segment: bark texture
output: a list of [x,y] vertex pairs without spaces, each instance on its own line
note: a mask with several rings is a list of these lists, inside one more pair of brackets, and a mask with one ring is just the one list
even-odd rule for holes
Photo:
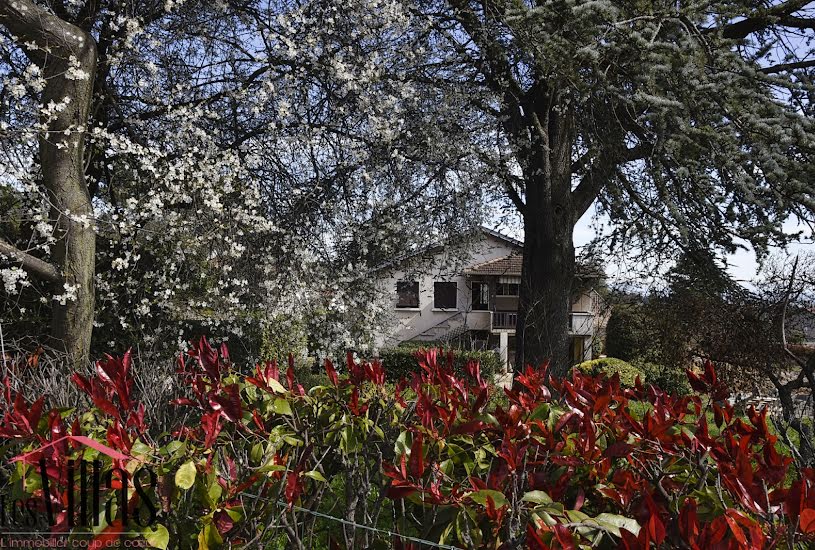
[[93,38],[86,32],[27,0],[0,0],[0,21],[15,37],[30,59],[40,67],[47,83],[42,95],[42,105],[62,105],[68,97],[65,107],[42,117],[48,129],[39,138],[39,152],[43,183],[51,203],[51,217],[57,242],[52,252],[52,259],[62,280],[54,281],[54,295],[65,295],[68,287],[75,299],[54,302],[51,331],[55,344],[63,350],[72,364],[85,364],[89,359],[94,307],[95,243],[92,206],[84,175],[84,145],[89,111],[91,107],[96,59],[96,48]]
[[552,374],[559,376],[566,375],[571,365],[569,347],[569,319],[572,284],[575,271],[575,251],[573,243],[574,212],[571,185],[572,119],[568,111],[555,109],[551,100],[540,106],[536,101],[526,105],[525,111],[532,114],[539,131],[532,140],[525,164],[526,200],[522,210],[524,222],[524,254],[519,301],[519,311],[516,335],[516,369],[523,369],[526,364],[537,366],[549,360]]

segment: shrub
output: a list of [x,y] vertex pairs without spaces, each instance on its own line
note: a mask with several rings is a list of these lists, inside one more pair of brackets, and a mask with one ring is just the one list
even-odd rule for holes
[[680,369],[645,361],[640,361],[636,360],[631,363],[644,373],[647,382],[669,393],[681,396],[689,394],[691,390],[686,374]]
[[[379,358],[392,380],[410,376],[419,370],[416,355],[422,348],[414,345],[404,345],[397,347],[384,349],[379,352]],[[491,382],[496,374],[503,372],[504,367],[499,355],[493,351],[467,351],[455,350],[447,352],[453,353],[454,359],[453,369],[456,374],[463,375],[468,362],[473,361],[479,362],[482,375]],[[443,356],[447,353],[443,349],[438,352]]]
[[635,303],[623,303],[617,305],[613,308],[606,327],[606,340],[605,345],[607,354],[629,361],[635,358],[651,353],[654,343],[659,340],[654,338],[653,327],[646,308],[643,304]]
[[[143,537],[152,547],[195,548],[414,548],[423,541],[464,548],[727,548],[810,547],[815,541],[815,470],[791,468],[792,459],[776,452],[777,437],[768,429],[767,412],[750,409],[742,420],[727,402],[728,392],[709,363],[702,374],[687,373],[696,394],[679,398],[652,387],[621,387],[619,374],[592,376],[576,369],[567,380],[550,379],[545,367],[516,375],[516,388],[505,390],[506,404],[490,406],[492,389],[475,362],[469,362],[460,376],[453,373],[453,362],[430,350],[417,354],[419,371],[387,390],[383,365],[347,359],[342,377],[332,362],[323,364],[328,384],[305,391],[290,367],[284,372],[273,363],[257,365],[252,377],[238,374],[224,345],[215,350],[203,339],[178,360],[178,374],[188,394],[174,400],[185,420],[172,433],[156,433],[145,423],[144,406],[134,399],[130,355],[99,361],[94,375],[72,377],[91,402],[80,410],[46,410],[43,397],[32,404],[5,384],[0,434],[19,457],[7,473],[20,498],[35,497],[59,507],[75,499],[64,466],[104,443],[113,454],[88,453],[102,464],[102,479],[147,465],[158,473],[158,483],[133,494],[94,530],[73,528],[74,537],[93,537],[101,547],[122,536]],[[141,528],[132,519],[149,502],[156,504],[156,525]],[[102,502],[117,501],[119,483],[102,486]],[[68,530],[67,515],[56,507],[57,532]]]
[[638,375],[643,383],[646,379],[646,375],[642,370],[627,362],[620,359],[609,357],[582,362],[576,366],[580,371],[593,376],[603,375],[611,376],[615,373],[619,375],[620,382],[624,387],[634,387],[636,379]]

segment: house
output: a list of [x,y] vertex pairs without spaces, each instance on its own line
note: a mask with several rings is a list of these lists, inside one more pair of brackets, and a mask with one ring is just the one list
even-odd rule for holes
[[[507,368],[511,367],[515,352],[515,332],[522,261],[522,242],[486,228],[482,228],[472,235],[450,244],[434,246],[399,259],[377,270],[383,299],[388,301],[386,329],[377,343],[377,348],[392,347],[405,342],[456,342],[475,349],[493,349],[499,352]],[[573,361],[580,362],[592,358],[593,343],[604,332],[606,317],[602,298],[592,287],[576,293],[573,300],[569,331]]]

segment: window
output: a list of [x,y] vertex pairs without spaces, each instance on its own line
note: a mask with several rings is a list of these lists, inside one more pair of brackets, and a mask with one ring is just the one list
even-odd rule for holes
[[496,288],[496,296],[519,296],[519,283],[510,283],[498,282]]
[[471,304],[472,310],[479,311],[489,310],[489,287],[488,283],[482,282],[473,282],[471,286],[472,296],[472,300]]
[[397,284],[397,292],[398,296],[396,308],[419,308],[419,285],[418,281],[399,281]]
[[441,309],[456,309],[457,305],[457,287],[455,282],[434,282],[434,308]]

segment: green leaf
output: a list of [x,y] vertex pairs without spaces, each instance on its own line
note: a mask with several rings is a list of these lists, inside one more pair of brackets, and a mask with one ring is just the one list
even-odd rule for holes
[[275,472],[283,471],[287,470],[286,466],[277,464],[272,464],[271,461],[268,464],[258,469],[258,473],[267,473],[269,477]]
[[533,490],[535,491],[530,491],[524,494],[521,501],[531,502],[537,504],[545,504],[553,502],[551,498],[546,492],[538,490]]
[[543,403],[536,407],[530,416],[530,420],[548,419],[550,415],[551,409],[549,403]]
[[569,520],[576,523],[591,519],[588,515],[580,511],[576,510],[566,510],[565,513]]
[[307,477],[314,479],[314,480],[327,483],[326,479],[320,472],[316,470],[311,470],[313,471],[306,472],[303,474]]
[[476,417],[480,420],[498,427],[502,426],[497,419],[493,414],[489,413],[485,413]]
[[209,484],[207,493],[213,505],[217,504],[219,498],[221,497],[223,490],[221,486],[218,482],[216,476],[213,476]]
[[397,456],[404,454],[409,454],[412,438],[410,432],[402,431],[397,438],[394,447],[394,451]]
[[186,445],[183,441],[174,440],[158,451],[161,455],[168,456],[175,458],[186,452]]
[[361,447],[361,443],[355,431],[352,426],[345,426],[340,433],[340,449],[347,455],[357,452]]
[[259,464],[262,460],[265,454],[265,447],[263,443],[257,443],[252,446],[250,453],[250,460],[252,464]]
[[286,393],[287,390],[285,388],[279,381],[274,379],[269,379],[268,384],[272,389],[274,392],[279,393]]
[[275,398],[273,405],[273,409],[276,414],[292,416],[292,411],[291,406],[287,400],[283,398]]
[[531,517],[536,520],[541,521],[546,525],[550,527],[555,525],[559,522],[550,515],[550,514],[545,511],[536,511],[531,514]]
[[469,496],[473,501],[481,505],[486,506],[487,501],[487,497],[493,498],[492,499],[496,509],[499,509],[508,504],[508,502],[504,494],[495,490],[484,489],[470,493]]
[[213,547],[217,547],[223,543],[223,539],[217,529],[211,522],[211,518],[207,518],[208,523],[203,526],[198,536],[199,550],[205,549],[208,550]]
[[186,490],[191,488],[195,481],[197,471],[194,461],[188,461],[178,469],[175,475],[175,484],[180,488]]
[[289,435],[284,435],[282,438],[285,443],[291,446],[300,446],[305,445],[303,441],[299,439]]
[[142,535],[151,547],[166,550],[169,543],[169,533],[167,529],[164,525],[158,524],[153,527],[147,527],[142,530]]
[[607,528],[614,533],[614,529],[610,529],[610,527],[616,528],[615,535],[620,536],[619,529],[623,528],[637,536],[640,530],[640,526],[635,519],[619,515],[604,513],[600,513],[595,519],[600,525]]
[[140,440],[136,440],[133,444],[131,448],[132,454],[139,456],[150,456],[152,452],[151,446],[150,447]]

